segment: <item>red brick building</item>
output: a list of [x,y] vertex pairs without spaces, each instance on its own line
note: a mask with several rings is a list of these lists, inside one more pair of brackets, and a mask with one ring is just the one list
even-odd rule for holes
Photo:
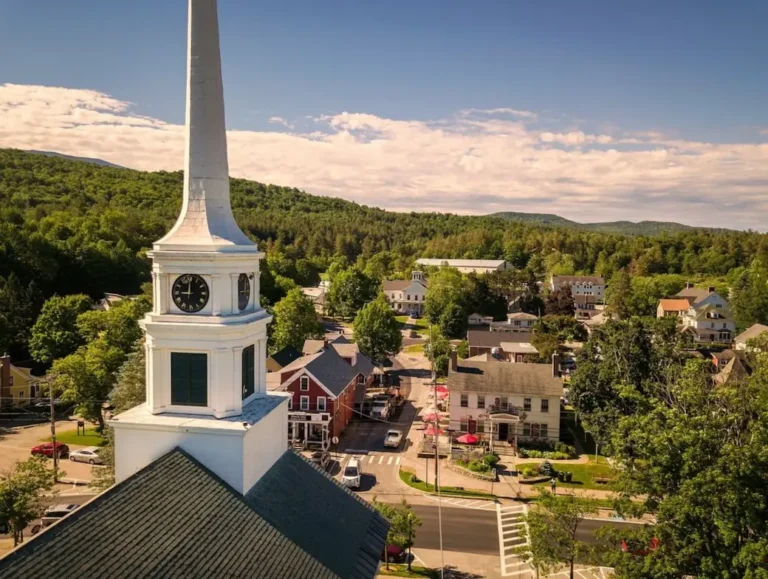
[[281,370],[281,390],[291,393],[289,405],[289,441],[296,445],[307,446],[327,446],[334,436],[340,436],[353,417],[356,392],[360,389],[366,389],[373,379],[374,367],[371,361],[364,355],[356,352],[350,357],[342,357],[335,347],[324,347],[319,352],[299,358]]

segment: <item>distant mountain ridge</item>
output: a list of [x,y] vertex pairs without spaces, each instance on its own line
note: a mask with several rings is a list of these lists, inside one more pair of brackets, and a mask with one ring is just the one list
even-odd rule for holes
[[75,156],[60,153],[52,151],[29,150],[26,152],[30,153],[43,155],[51,157],[57,157],[70,160],[85,162],[107,167],[124,169],[124,167],[106,161],[101,159]]
[[562,227],[566,227],[605,233],[612,233],[626,235],[641,235],[652,236],[664,233],[676,233],[698,229],[713,231],[717,229],[713,228],[695,227],[673,222],[649,221],[632,222],[628,221],[602,222],[596,223],[580,223],[552,214],[512,212],[498,212],[488,216],[504,219],[508,221]]

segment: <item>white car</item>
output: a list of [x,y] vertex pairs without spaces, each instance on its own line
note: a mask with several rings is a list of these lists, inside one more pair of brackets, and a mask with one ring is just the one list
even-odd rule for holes
[[343,472],[341,481],[345,486],[357,489],[360,488],[362,471],[360,461],[357,457],[352,457],[345,467]]
[[389,430],[386,434],[384,441],[384,446],[390,448],[398,448],[402,440],[403,435],[402,431],[398,430]]
[[84,462],[92,465],[96,464],[99,465],[103,464],[103,460],[98,454],[100,449],[97,447],[89,447],[87,448],[70,451],[69,457],[72,462]]

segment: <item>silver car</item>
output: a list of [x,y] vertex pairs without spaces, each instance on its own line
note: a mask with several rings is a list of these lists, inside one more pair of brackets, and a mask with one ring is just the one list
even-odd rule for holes
[[99,455],[99,447],[89,447],[87,448],[70,451],[69,457],[72,462],[84,462],[93,465],[99,465],[103,464],[103,460]]

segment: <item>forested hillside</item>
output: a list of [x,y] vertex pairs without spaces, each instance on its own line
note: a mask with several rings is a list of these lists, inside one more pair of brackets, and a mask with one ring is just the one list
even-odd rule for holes
[[[760,256],[768,257],[767,236],[756,233],[694,230],[654,237],[626,236],[508,221],[497,217],[473,217],[431,213],[393,213],[333,198],[310,195],[295,189],[232,179],[232,202],[239,225],[268,251],[263,288],[267,299],[274,301],[273,286],[286,287],[285,279],[309,284],[337,258],[370,266],[377,276],[406,274],[416,257],[506,258],[519,268],[527,267],[541,277],[547,273],[597,272],[607,276],[624,267],[637,276],[658,273],[722,276]],[[46,298],[54,294],[85,293],[95,298],[106,292],[136,293],[149,278],[149,263],[143,252],[171,226],[179,210],[183,178],[181,172],[146,173],[12,150],[0,150],[0,348],[18,356],[25,355],[28,332]]]
[[665,233],[675,233],[689,231],[695,228],[682,224],[673,222],[645,221],[636,222],[626,221],[583,223],[572,221],[553,214],[524,213],[516,212],[500,212],[489,215],[493,217],[498,217],[509,221],[533,224],[567,227],[599,232],[629,235],[659,235]]

